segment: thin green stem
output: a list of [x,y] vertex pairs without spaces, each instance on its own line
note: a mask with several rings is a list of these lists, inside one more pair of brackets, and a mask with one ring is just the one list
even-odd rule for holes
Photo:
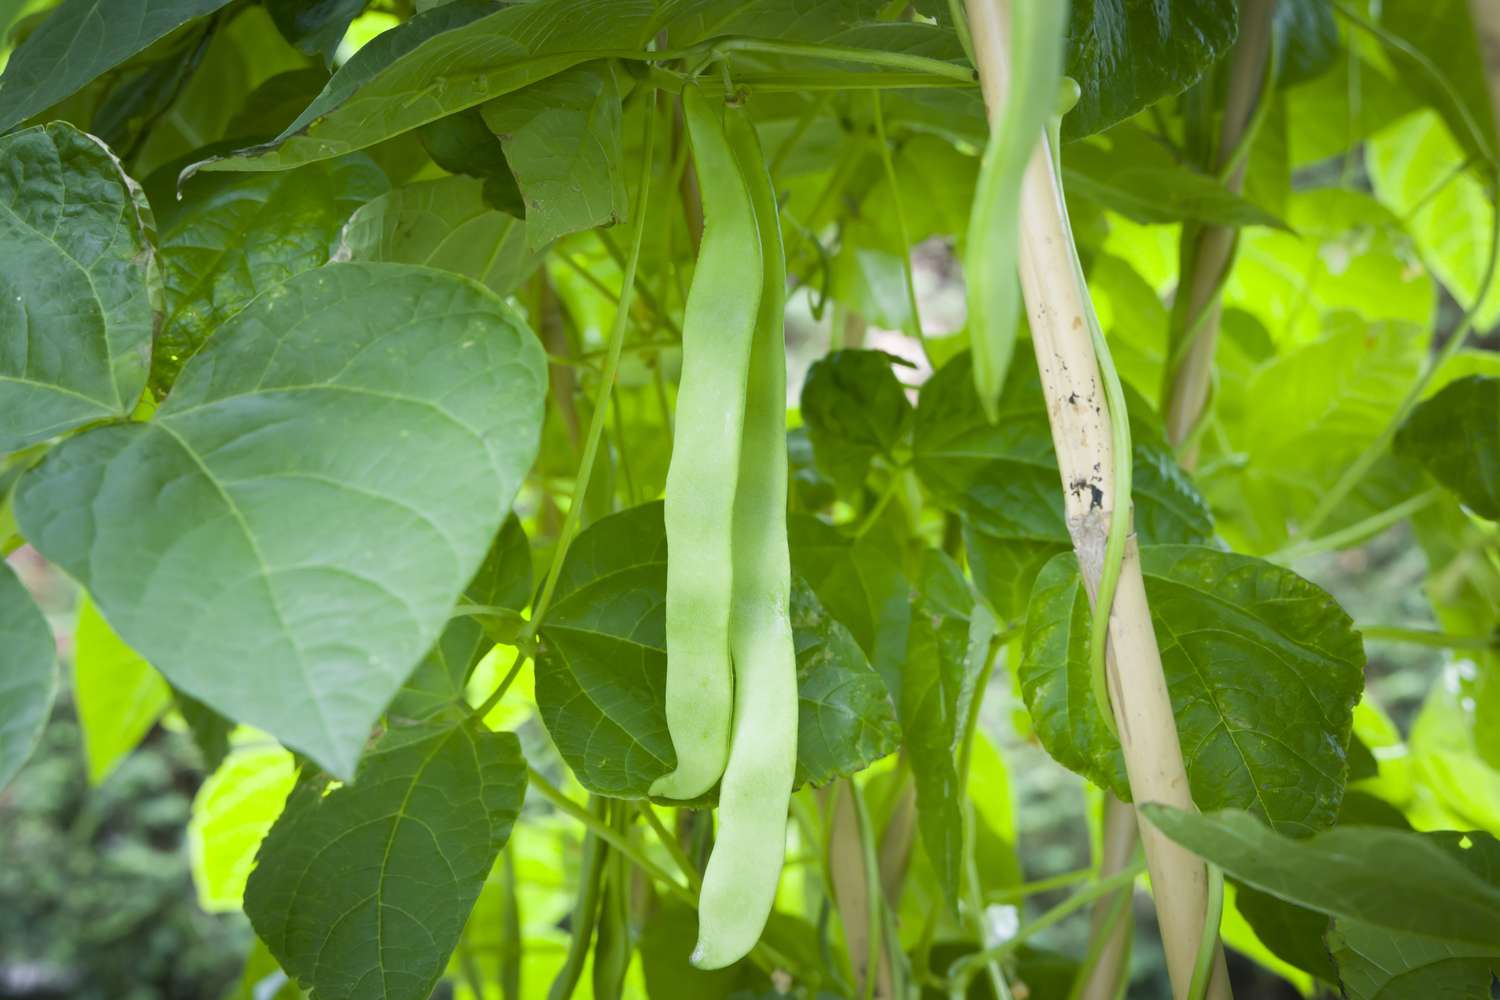
[[854,534],[855,540],[864,537],[876,524],[890,502],[899,490],[900,482],[900,474],[898,470],[894,470],[891,475],[890,480],[868,512],[861,521]]
[[853,778],[841,783],[850,794],[857,820],[866,889],[867,913],[867,956],[862,1000],[873,1000],[876,981],[879,977],[879,970],[886,947],[882,914],[883,900],[875,841],[876,835],[863,795]]
[[951,79],[977,85],[979,77],[973,69],[949,62],[902,52],[871,49],[849,48],[744,37],[725,37],[706,43],[698,48],[717,54],[738,51],[802,57],[875,66],[881,66]]
[[701,888],[701,876],[693,865],[677,839],[665,825],[656,813],[655,808],[648,803],[642,803],[640,810],[659,841],[669,854],[692,888],[696,891]]
[[526,649],[518,649],[515,660],[500,683],[478,708],[473,710],[472,714],[474,718],[483,719],[498,705],[519,674],[524,664],[530,655]]
[[976,64],[972,40],[962,0],[948,0],[949,14],[956,34],[967,59],[972,66]]
[[1204,1000],[1212,975],[1223,909],[1224,891],[1224,878],[1222,870],[1215,864],[1207,863],[1208,887],[1208,897],[1204,927],[1201,935],[1186,1000]]
[[[968,797],[961,781],[960,788],[964,798],[964,880],[965,903],[971,929],[980,945],[985,943],[985,912],[977,863],[974,847],[976,822],[974,804]],[[1014,1000],[999,959],[992,958],[985,962],[985,971],[996,1000]]]
[[1284,547],[1268,556],[1271,561],[1288,562],[1329,551],[1335,551],[1351,547],[1365,541],[1423,509],[1443,495],[1439,488],[1432,488],[1338,531]]
[[901,259],[905,287],[913,330],[925,357],[931,365],[932,359],[921,318],[912,263],[912,245],[885,126],[880,94],[877,90],[871,94],[872,111],[878,150],[886,180],[891,190],[891,203],[899,237],[903,248]]
[[[1073,984],[1067,1000],[1078,1000],[1084,990],[1090,983],[1093,974],[1114,936],[1121,922],[1129,912],[1132,896],[1131,890],[1122,890],[1110,905],[1110,910],[1104,921],[1099,927],[1097,934],[1092,935],[1085,957],[1074,976]],[[1129,941],[1127,937],[1125,947],[1129,948]]]
[[770,161],[768,171],[774,179],[778,174],[792,151],[826,108],[830,100],[830,95],[825,94],[809,101],[792,130],[778,145]]
[[609,407],[608,401],[615,382],[629,318],[629,309],[642,247],[650,191],[656,121],[654,92],[650,98],[652,105],[645,116],[646,128],[642,158],[643,168],[632,219],[630,254],[625,263],[619,303],[608,342],[609,353],[606,357],[573,492],[574,500],[570,504],[544,585],[525,633],[526,638],[534,637],[550,604],[568,548],[580,528],[588,487]]
[[951,1000],[961,1000],[966,994],[968,983],[984,964],[993,959],[1005,959],[1029,939],[1094,901],[1132,883],[1145,869],[1144,863],[1138,860],[1127,868],[1111,876],[1098,881],[1072,895],[1020,929],[1015,935],[1000,944],[960,958],[951,965],[948,974],[948,987]]
[[991,902],[1000,903],[1016,902],[1030,896],[1054,891],[1089,880],[1095,873],[1094,868],[1082,868],[1000,890],[990,892],[987,897]]
[[1379,625],[1360,625],[1359,630],[1366,640],[1370,640],[1448,649],[1481,650],[1500,650],[1500,632],[1489,636],[1467,636],[1455,635],[1431,629],[1401,626]]

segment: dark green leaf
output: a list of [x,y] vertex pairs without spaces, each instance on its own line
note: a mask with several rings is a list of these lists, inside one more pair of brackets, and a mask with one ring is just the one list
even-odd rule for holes
[[511,294],[536,268],[541,256],[528,249],[524,222],[489,206],[483,194],[483,183],[468,177],[453,177],[404,185],[356,210],[344,230],[336,258],[421,264],[462,274],[480,281],[499,295]]
[[[1194,800],[1204,809],[1245,808],[1265,818],[1277,829],[1298,837],[1333,824],[1343,795],[1353,707],[1361,694],[1365,660],[1360,639],[1349,618],[1325,592],[1286,569],[1255,558],[1198,546],[1155,546],[1141,550],[1143,575]],[[1091,691],[1087,649],[1090,614],[1072,554],[1058,555],[1039,575],[1028,612],[1020,684],[1039,738],[1054,758],[1122,797],[1130,796],[1118,744],[1100,717]]]
[[1272,39],[1275,50],[1274,63],[1277,68],[1277,85],[1286,87],[1312,80],[1332,68],[1340,58],[1340,36],[1331,5],[1325,0],[1280,0],[1275,4]]
[[1300,969],[1329,983],[1337,982],[1338,974],[1323,939],[1331,921],[1326,914],[1295,905],[1270,894],[1240,884],[1234,893],[1235,905],[1262,943],[1277,957]]
[[[518,518],[513,514],[508,517],[484,561],[463,594],[464,603],[497,611],[483,614],[458,612],[450,619],[436,645],[417,666],[390,704],[387,714],[396,719],[427,718],[444,709],[463,704],[468,679],[477,663],[494,647],[496,631],[514,638],[514,624],[520,620],[520,612],[530,600],[532,569],[528,540]],[[497,615],[499,609],[509,610],[513,615]]]
[[1109,127],[1161,99],[1179,93],[1198,80],[1215,62],[1227,53],[1236,36],[1237,12],[1234,0],[1181,0],[1168,4],[1147,0],[1085,0],[1071,5],[1065,73],[1079,83],[1082,92],[1078,105],[1062,119],[1063,138],[1074,139]]
[[627,208],[623,174],[620,94],[612,64],[601,62],[572,67],[547,79],[487,103],[481,108],[484,123],[499,137],[507,161],[524,200],[528,246],[534,251],[569,233],[613,224],[623,219]]
[[352,21],[366,6],[367,0],[265,0],[267,9],[283,36],[300,50],[310,55],[321,55],[326,63],[332,64],[334,54]]
[[187,724],[195,745],[198,749],[205,772],[211,773],[217,769],[229,752],[229,738],[234,728],[234,723],[202,702],[179,690],[175,695],[175,706]]
[[11,56],[0,84],[0,133],[9,129],[67,97],[92,80],[125,61],[186,22],[224,7],[230,0],[65,0]]
[[374,720],[441,631],[458,596],[481,562],[536,451],[545,383],[542,351],[520,320],[497,298],[465,279],[404,265],[336,264],[302,274],[257,299],[222,327],[188,366],[151,422],[98,428],[59,446],[17,486],[17,519],[36,548],[87,586],[118,633],[178,687],[237,720],[261,727],[337,774],[349,775]]
[[828,354],[811,365],[804,382],[800,401],[801,411],[819,468],[835,482],[846,488],[857,488],[864,481],[871,459],[878,454],[894,462],[895,451],[909,431],[914,411],[891,367],[893,358],[883,352],[870,350],[842,350]]
[[[598,794],[643,798],[654,780],[676,763],[665,720],[665,593],[666,547],[660,502],[641,505],[600,520],[579,535],[571,546],[543,627],[536,671],[536,703],[558,749],[585,787]],[[807,585],[794,581],[791,611],[798,661],[799,701],[798,779],[821,783],[856,772],[896,748],[894,707],[882,683],[844,628],[826,614]]]
[[5,649],[0,665],[0,790],[7,784],[29,757],[47,721],[57,686],[56,655],[52,632],[44,616],[9,565],[0,560],[0,648]]
[[1328,944],[1346,1000],[1429,1000],[1491,1000],[1493,975],[1500,972],[1500,943],[1487,946],[1435,940],[1377,927],[1360,921],[1336,919],[1328,935]]
[[1456,380],[1418,405],[1397,433],[1394,444],[1398,453],[1416,460],[1475,513],[1490,520],[1500,519],[1500,378],[1473,375]]
[[[499,139],[486,125],[478,108],[471,108],[426,124],[416,130],[419,140],[435,163],[446,171],[483,180],[498,174],[510,177],[510,185],[514,187],[515,183]],[[524,205],[513,207],[497,206],[520,218],[524,216]]]
[[1339,827],[1296,841],[1271,831],[1256,817],[1236,809],[1201,815],[1186,813],[1156,804],[1143,806],[1148,819],[1172,839],[1224,869],[1228,875],[1281,898],[1333,916],[1368,922],[1377,928],[1422,936],[1428,939],[1493,948],[1500,939],[1500,886],[1483,864],[1500,849],[1500,843],[1487,833],[1418,833],[1374,827]]
[[160,291],[151,244],[152,217],[144,199],[103,144],[66,124],[54,122],[0,138],[0,251],[6,260],[0,272],[0,452],[15,450],[93,421],[127,416],[143,390]]
[[619,49],[643,48],[649,36],[654,5],[650,0],[539,0],[535,3],[499,7],[471,0],[439,6],[381,35],[342,67],[316,101],[273,142],[205,166],[214,170],[278,170],[360,149],[460,110],[478,105]]
[[142,129],[165,113],[178,97],[186,82],[198,68],[207,50],[210,31],[195,31],[160,59],[121,80],[113,86],[89,123],[90,131],[114,149],[133,150]]
[[[939,501],[964,517],[966,541],[979,585],[1003,619],[1019,617],[1035,573],[1047,559],[1071,546],[1063,511],[1063,495],[1044,401],[1031,352],[1021,351],[1011,365],[995,423],[988,422],[972,387],[967,353],[954,358],[922,387],[916,414],[913,445],[915,472]],[[1145,403],[1136,398],[1131,405],[1133,443],[1136,527],[1144,543],[1207,541],[1213,530],[1207,507],[1186,475],[1178,467]]]
[[[1493,159],[1497,152],[1496,128],[1479,40],[1468,0],[1389,0],[1380,6],[1380,24],[1406,45],[1387,45],[1385,49],[1401,81],[1441,114],[1454,136],[1470,155]],[[1405,51],[1407,45],[1427,59],[1426,67]]]
[[201,179],[193,183],[193,201],[175,213],[171,226],[161,234],[160,255],[166,294],[166,314],[157,337],[152,369],[152,383],[162,392],[171,386],[183,364],[199,350],[208,336],[261,292],[297,274],[325,264],[330,258],[342,227],[356,208],[385,191],[386,179],[373,162],[361,155],[276,174]]
[[1063,149],[1064,178],[1069,196],[1080,195],[1135,221],[1148,224],[1193,221],[1237,227],[1255,225],[1285,228],[1282,222],[1250,201],[1226,188],[1222,182],[1177,161],[1167,147],[1141,128],[1125,122],[1086,142],[1073,143]]
[[426,1000],[443,972],[481,888],[520,811],[527,781],[526,764],[514,734],[492,732],[472,720],[390,730],[362,760],[354,784],[326,792],[322,780],[300,780],[260,850],[245,892],[245,913],[282,966],[320,1000]]

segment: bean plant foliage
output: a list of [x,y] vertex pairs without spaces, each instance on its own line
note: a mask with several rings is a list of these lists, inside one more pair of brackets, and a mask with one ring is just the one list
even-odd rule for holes
[[[76,642],[60,659],[46,618],[8,563],[0,572],[0,787],[22,769],[62,691],[76,703],[92,781],[100,781],[160,721],[181,716],[204,752],[206,775],[188,831],[200,904],[247,915],[257,938],[233,998],[771,998],[1119,995],[1126,972],[1105,941],[1131,929],[1105,906],[1145,865],[1106,857],[1054,886],[1012,797],[1008,747],[1031,741],[1089,790],[1090,814],[1120,813],[1232,890],[1201,935],[1313,994],[1365,999],[1490,996],[1500,957],[1500,299],[1496,285],[1500,25],[1484,0],[1187,0],[1056,5],[1040,0],[0,0],[0,547],[29,547],[82,588]],[[1319,571],[1391,531],[1426,558],[1418,623],[1360,620],[1319,582]],[[1034,231],[1036,170],[1065,193],[1048,204],[1070,230],[1089,397],[1056,391],[1075,378],[1042,327],[1074,306],[1048,298]],[[1145,800],[1126,677],[1154,676],[1173,724],[1155,734],[1197,810]],[[1438,648],[1442,659],[1416,712],[1393,719],[1364,681],[1371,652],[1397,642]],[[1113,430],[1089,476],[1069,478],[1068,409],[1091,409]],[[1161,670],[1133,675],[1115,656],[1132,579]],[[1112,453],[1130,533],[1089,536],[1084,512],[1109,511]],[[1102,908],[1070,938],[1035,936],[1092,901]],[[1095,643],[1095,604],[1113,595],[1107,668]],[[1228,979],[1190,986],[1172,969],[1175,996],[1230,996]],[[687,786],[702,745],[720,754],[705,788]],[[1152,873],[1158,912],[1181,889]]]

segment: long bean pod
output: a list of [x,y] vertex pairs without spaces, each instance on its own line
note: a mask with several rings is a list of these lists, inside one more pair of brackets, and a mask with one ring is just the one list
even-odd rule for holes
[[747,377],[761,291],[760,240],[748,189],[725,135],[721,113],[695,85],[683,90],[684,114],[704,207],[705,228],[684,314],[682,375],[677,408],[677,430],[665,489],[665,526],[668,545],[666,611],[666,716],[677,758],[676,768],[653,783],[652,795],[689,800],[709,790],[722,774],[727,760],[733,709],[733,686],[729,632],[733,582],[732,521],[739,466]]
[[730,639],[735,680],[734,719],[728,761],[720,786],[717,839],[706,868],[699,904],[699,938],[691,960],[702,969],[720,968],[742,958],[758,940],[771,909],[784,860],[787,816],[796,763],[797,729],[797,686],[795,649],[789,617],[790,571],[786,516],[788,489],[784,328],[786,273],[776,197],[754,129],[742,110],[730,111],[726,132],[750,192],[760,235],[763,281],[749,372],[737,494],[733,514],[734,579]]

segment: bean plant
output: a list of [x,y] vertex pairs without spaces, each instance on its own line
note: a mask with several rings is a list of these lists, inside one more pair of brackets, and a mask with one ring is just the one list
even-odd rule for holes
[[[65,573],[81,595],[63,678],[52,628],[10,564],[0,571],[0,787],[22,768],[59,698],[74,703],[95,784],[159,724],[190,730],[205,767],[187,833],[200,905],[247,916],[256,940],[233,998],[262,1000],[940,998],[1227,998],[1277,976],[1304,996],[1491,998],[1500,966],[1500,221],[1500,9],[1490,0],[127,0],[0,0],[0,547]],[[1070,776],[1087,863],[1058,872],[1012,789],[1042,770]],[[1378,547],[1415,555],[1399,619],[1370,617],[1347,584]],[[1431,653],[1416,700],[1388,698],[1370,668],[1414,646]]]

